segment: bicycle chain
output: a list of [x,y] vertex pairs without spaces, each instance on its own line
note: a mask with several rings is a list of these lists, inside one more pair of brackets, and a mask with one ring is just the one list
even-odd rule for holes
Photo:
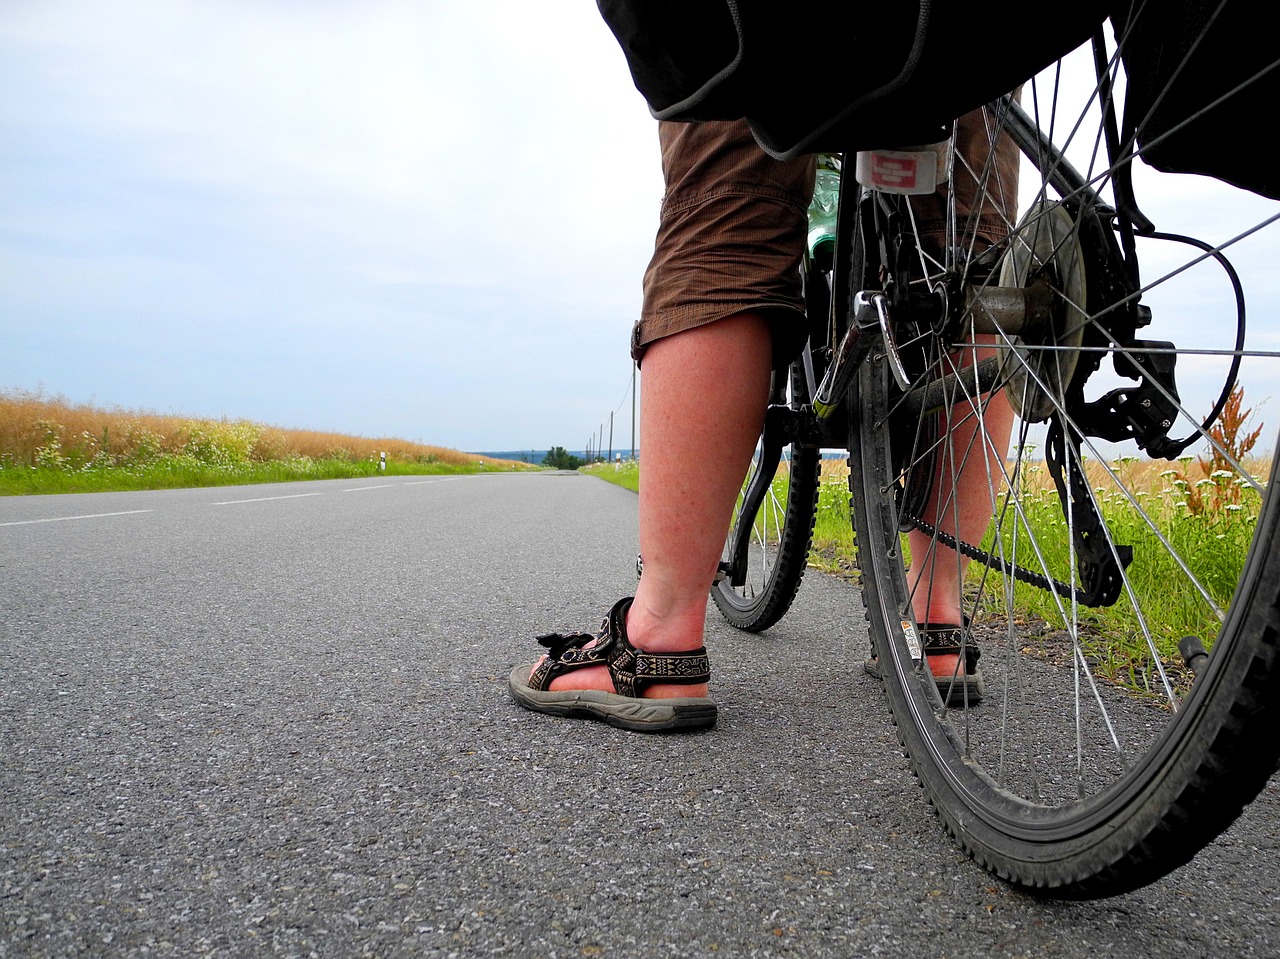
[[1010,570],[1007,563],[1000,557],[964,541],[960,541],[919,518],[908,514],[906,519],[923,532],[954,551],[1004,574],[1011,574],[1014,578],[1040,589],[1053,592],[1061,596],[1074,598],[1076,602],[1084,603],[1086,594],[1080,587],[1074,587],[1051,578],[1033,572],[1023,567],[1014,567]]

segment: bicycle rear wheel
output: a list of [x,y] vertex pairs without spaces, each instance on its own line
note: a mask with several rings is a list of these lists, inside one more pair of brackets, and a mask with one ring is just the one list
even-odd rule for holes
[[[981,864],[1015,883],[1080,896],[1111,895],[1149,882],[1185,862],[1230,823],[1264,785],[1280,760],[1280,552],[1274,549],[1280,506],[1267,494],[1270,464],[1236,398],[1210,423],[1233,380],[1252,391],[1277,374],[1272,353],[1244,349],[1236,331],[1237,292],[1228,273],[1220,273],[1214,300],[1208,275],[1224,247],[1241,260],[1274,257],[1278,244],[1262,230],[1276,217],[1276,205],[1253,197],[1244,226],[1208,225],[1216,239],[1173,263],[1146,248],[1164,243],[1130,204],[1123,178],[1129,162],[1102,158],[1105,117],[1087,134],[1077,117],[1061,117],[1076,69],[1071,64],[1024,87],[1025,114],[1008,101],[984,113],[989,143],[1011,135],[1023,154],[1018,218],[1008,211],[1002,232],[981,228],[955,204],[966,179],[984,194],[1011,194],[995,165],[957,153],[943,241],[929,242],[918,202],[871,196],[846,236],[871,235],[898,331],[898,348],[885,350],[862,367],[850,403],[850,456],[853,517],[872,638],[890,705],[914,769],[945,826]],[[950,605],[967,649],[979,647],[986,696],[978,703],[958,680],[939,681],[921,644],[921,626]],[[999,326],[997,288],[1035,299],[1037,320],[1015,333]],[[962,498],[979,489],[987,530],[967,533]],[[1184,635],[1209,647],[1208,659],[1178,655]],[[1158,188],[1160,179],[1137,169],[1138,188]],[[1065,170],[1083,142],[1078,178]],[[1139,260],[1159,279],[1140,278]]]

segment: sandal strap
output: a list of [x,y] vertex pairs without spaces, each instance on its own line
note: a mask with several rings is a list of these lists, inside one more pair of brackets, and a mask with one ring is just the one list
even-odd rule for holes
[[635,698],[644,686],[656,683],[688,685],[709,682],[710,669],[705,647],[685,652],[653,653],[641,650],[630,643],[626,630],[626,616],[634,597],[628,597],[616,603],[604,619],[600,630],[594,635],[582,633],[568,635],[549,633],[537,637],[539,643],[548,648],[548,654],[534,670],[528,681],[530,688],[544,692],[556,677],[587,666],[606,665],[617,694]]
[[976,670],[981,653],[976,644],[966,636],[966,628],[953,624],[924,623],[921,627],[923,638],[923,648],[925,652],[943,655],[964,655],[966,673],[971,674]]
[[710,676],[709,660],[704,647],[693,651],[665,653],[648,653],[631,647],[630,652],[609,663],[610,674],[617,692],[622,695],[635,697],[643,687],[657,683],[689,685],[709,682]]

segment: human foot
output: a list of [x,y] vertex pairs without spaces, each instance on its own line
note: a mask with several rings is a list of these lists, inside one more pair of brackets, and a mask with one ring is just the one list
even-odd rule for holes
[[706,695],[710,669],[704,648],[685,650],[638,649],[628,637],[628,612],[633,601],[628,597],[613,606],[597,634],[548,634],[537,638],[550,652],[532,666],[516,666],[508,680],[513,699],[523,707],[547,714],[594,717],[623,728],[642,731],[708,728],[716,723],[716,704]]
[[978,665],[980,651],[964,627],[945,623],[926,623],[921,628],[924,649],[935,683],[944,702],[951,706],[977,704],[985,696],[985,683]]
[[[701,616],[658,615],[642,604],[638,595],[621,612],[621,628],[629,644],[646,653],[685,655],[703,653],[702,634],[705,616],[705,598],[698,610]],[[557,670],[548,688],[552,691],[593,690],[604,692],[619,692],[606,665],[587,665],[571,670]],[[707,682],[660,682],[656,681],[644,682],[635,694],[642,698],[683,698],[708,696]],[[596,634],[590,638],[585,648],[594,648],[597,643],[607,638],[610,620],[608,615]],[[547,634],[549,639],[560,634]]]
[[[974,705],[980,702],[985,694],[985,681],[977,665],[981,652],[962,627],[951,624],[926,623],[920,630],[923,647],[934,681],[944,702],[949,706]],[[874,655],[864,662],[864,671],[875,679],[884,678],[878,659]]]

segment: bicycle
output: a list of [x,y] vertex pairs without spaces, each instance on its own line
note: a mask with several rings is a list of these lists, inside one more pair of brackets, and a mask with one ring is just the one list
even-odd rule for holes
[[[713,598],[732,625],[756,632],[777,623],[795,596],[810,548],[823,448],[847,450],[853,527],[873,654],[909,762],[945,827],[981,865],[1016,885],[1087,897],[1115,894],[1147,884],[1186,862],[1232,822],[1280,764],[1280,526],[1280,502],[1267,495],[1267,459],[1247,454],[1247,434],[1222,421],[1245,362],[1278,356],[1244,346],[1244,296],[1226,253],[1240,237],[1213,244],[1158,232],[1138,207],[1133,144],[1118,116],[1117,51],[1100,32],[1093,40],[1095,134],[1050,115],[1060,93],[1042,77],[984,109],[989,145],[1009,136],[1022,156],[1022,213],[1006,222],[1007,236],[980,239],[956,211],[953,188],[943,244],[931,248],[918,227],[917,198],[859,185],[851,156],[844,157],[836,265],[805,262],[811,332],[805,351],[775,382],[764,430],[734,518]],[[965,578],[962,652],[952,681],[934,676],[913,604],[928,587],[918,570],[944,562]],[[1158,340],[1175,310],[1148,304],[1205,263],[1220,269],[1235,330],[1190,329]],[[1205,568],[1195,554],[1194,527],[1212,518],[1224,537],[1256,527],[1242,562],[1226,573]],[[984,488],[992,520],[985,536],[964,538],[953,491],[966,466]],[[971,176],[985,196],[1009,187],[995,182],[995,166],[951,149],[942,154],[950,182]],[[1220,362],[1208,416],[1184,403],[1189,363]],[[1185,262],[1144,283],[1145,247],[1180,240],[1191,245]],[[958,672],[979,648],[986,697],[974,702]],[[986,425],[1007,401],[1016,417],[1007,452]],[[1184,609],[1176,632],[1153,624],[1177,584]],[[1144,451],[1160,467],[1113,462],[1116,447]],[[1143,472],[1165,474],[1152,490],[1140,485]],[[1272,210],[1246,232],[1261,230],[1280,216]],[[1213,469],[1203,471],[1187,453],[1198,451]]]

